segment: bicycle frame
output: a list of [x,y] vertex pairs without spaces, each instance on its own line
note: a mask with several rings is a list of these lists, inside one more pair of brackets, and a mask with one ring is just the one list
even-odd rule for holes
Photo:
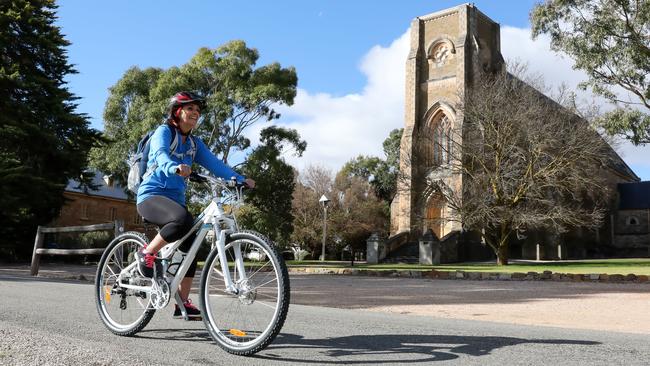
[[[237,231],[237,223],[233,216],[225,213],[223,203],[219,201],[219,191],[213,188],[213,198],[210,203],[195,220],[191,230],[182,238],[163,247],[158,254],[163,263],[162,269],[163,277],[170,287],[170,298],[175,298],[184,316],[186,316],[185,309],[178,293],[178,287],[187,272],[208,232],[212,229],[214,233],[212,247],[217,246],[221,265],[221,269],[225,284],[225,291],[232,294],[237,295],[238,291],[231,276],[225,249],[226,239],[228,235]],[[170,281],[167,272],[167,265],[180,246],[191,234],[197,232],[196,236],[182,264]],[[136,267],[137,263],[133,262],[120,271],[118,279],[121,283],[121,287],[150,294],[154,291],[153,286],[141,286],[122,283],[122,277],[130,277],[133,271],[137,271]],[[235,270],[239,282],[247,279],[244,267],[244,263],[240,246],[236,245],[233,249],[235,254]],[[226,188],[228,187],[222,182],[209,176],[199,175],[215,185]],[[151,280],[155,284],[155,279],[162,276],[157,273]],[[237,198],[241,200],[241,192],[237,190]]]

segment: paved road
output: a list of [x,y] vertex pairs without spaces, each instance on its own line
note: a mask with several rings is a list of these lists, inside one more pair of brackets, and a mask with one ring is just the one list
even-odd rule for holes
[[[253,358],[239,358],[226,354],[211,342],[201,322],[185,322],[171,318],[171,310],[165,309],[159,312],[146,329],[133,338],[118,337],[109,333],[99,321],[93,301],[92,285],[87,283],[5,276],[0,276],[0,364],[22,365],[47,364],[135,364],[266,365],[287,364],[291,365],[316,364],[402,365],[406,364],[465,365],[650,365],[650,336],[622,333],[511,325],[487,322],[371,312],[361,309],[339,309],[293,304],[282,333],[270,347]],[[305,291],[310,292],[311,285],[325,286],[325,276],[293,278],[297,299],[305,298]],[[330,277],[329,288],[341,277]],[[354,296],[349,290],[346,296]]]

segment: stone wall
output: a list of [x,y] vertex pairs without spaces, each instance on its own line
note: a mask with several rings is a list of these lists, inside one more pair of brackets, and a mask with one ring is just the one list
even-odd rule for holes
[[623,256],[633,257],[650,255],[650,209],[639,209],[635,210],[619,210],[616,214],[611,217],[615,227],[612,246]]
[[115,220],[124,220],[125,230],[130,231],[134,230],[139,231],[143,231],[143,227],[140,221],[140,217],[137,212],[135,202],[110,198],[81,194],[73,192],[64,192],[64,196],[66,201],[62,208],[59,216],[51,223],[47,226],[61,227],[68,226],[82,226],[94,224],[111,222]]
[[650,232],[649,228],[650,220],[650,210],[647,209],[643,210],[619,210],[614,220],[615,230],[615,234],[646,234]]

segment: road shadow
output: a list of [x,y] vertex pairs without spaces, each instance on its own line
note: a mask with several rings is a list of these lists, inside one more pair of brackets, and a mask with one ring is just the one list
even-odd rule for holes
[[195,342],[199,341],[204,342],[212,342],[212,339],[209,334],[205,329],[182,329],[175,328],[171,329],[146,329],[137,333],[133,338],[152,339],[180,342]]
[[[281,334],[276,339],[266,350],[254,356],[255,358],[300,363],[332,364],[403,363],[417,363],[452,360],[464,355],[478,357],[490,354],[494,350],[506,347],[531,344],[568,345],[575,345],[594,346],[602,343],[591,341],[556,339],[528,339],[509,337],[476,336],[428,335],[360,335],[328,338],[322,339],[307,339],[302,336],[293,334]],[[309,349],[332,360],[301,359],[286,357],[286,350]]]

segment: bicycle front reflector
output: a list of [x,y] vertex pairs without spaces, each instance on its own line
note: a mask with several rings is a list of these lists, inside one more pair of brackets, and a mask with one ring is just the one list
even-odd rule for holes
[[111,290],[110,286],[105,286],[105,299],[107,303],[110,303],[111,297]]
[[229,332],[231,334],[238,337],[245,337],[247,333],[241,330],[235,329],[230,329]]

